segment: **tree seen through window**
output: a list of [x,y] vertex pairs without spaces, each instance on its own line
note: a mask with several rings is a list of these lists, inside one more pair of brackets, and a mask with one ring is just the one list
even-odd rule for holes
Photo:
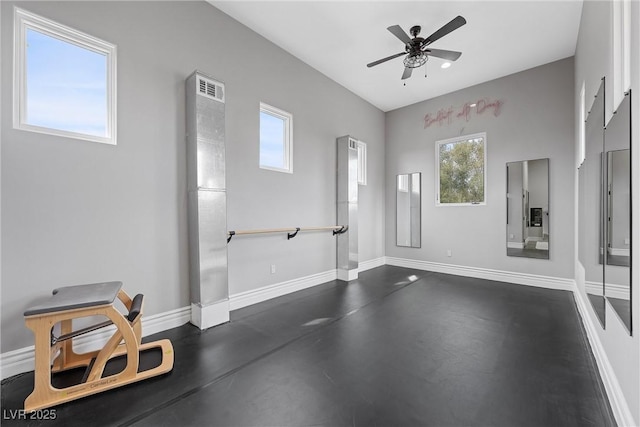
[[475,204],[484,203],[485,199],[484,189],[485,183],[484,175],[485,171],[485,137],[475,137],[473,138],[466,138],[449,142],[443,142],[438,144],[439,178],[439,204]]

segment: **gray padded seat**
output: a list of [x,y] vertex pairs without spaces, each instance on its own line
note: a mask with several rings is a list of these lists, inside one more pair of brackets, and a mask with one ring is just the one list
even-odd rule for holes
[[122,286],[122,282],[105,282],[92,284],[71,286],[55,289],[51,298],[43,303],[29,308],[24,312],[24,316],[30,316],[47,313],[111,304],[115,299]]

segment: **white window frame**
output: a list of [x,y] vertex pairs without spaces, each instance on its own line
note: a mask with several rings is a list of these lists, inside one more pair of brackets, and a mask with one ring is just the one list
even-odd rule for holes
[[[14,63],[13,124],[14,128],[22,130],[78,139],[115,145],[117,141],[116,136],[116,46],[110,43],[14,6]],[[107,76],[106,87],[107,113],[106,124],[106,136],[98,136],[27,124],[26,119],[26,96],[27,92],[26,81],[26,37],[28,28],[30,29],[65,42],[106,56]]]
[[259,125],[259,154],[258,159],[259,167],[262,169],[293,174],[293,115],[290,113],[260,101],[260,113],[265,113],[280,119],[284,120],[284,139],[283,144],[284,168],[279,168],[271,166],[265,166],[260,163],[260,152],[262,149],[261,145],[260,124]]
[[358,185],[367,185],[367,144],[361,141],[357,141],[358,165]]
[[409,192],[409,176],[412,174],[398,174],[397,177],[397,188],[398,192],[407,193]]
[[579,167],[584,162],[586,155],[586,112],[585,89],[585,81],[582,82],[579,103],[580,101],[579,110],[579,126],[578,149],[578,157],[577,166]]
[[[486,132],[465,135],[444,140],[436,141],[435,146],[435,206],[440,207],[477,206],[485,206],[487,198],[487,139]],[[441,203],[440,200],[440,146],[446,144],[468,141],[469,140],[482,138],[484,146],[483,155],[484,168],[483,178],[484,184],[483,199],[481,202],[459,203]]]
[[613,77],[612,81],[613,87],[613,93],[611,98],[613,104],[612,109],[615,111],[624,98],[626,92],[630,89],[631,83],[631,0],[616,0],[611,2],[612,14],[612,27]]

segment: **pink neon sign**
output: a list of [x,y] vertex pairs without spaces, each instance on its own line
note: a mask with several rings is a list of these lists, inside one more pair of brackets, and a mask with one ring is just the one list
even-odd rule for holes
[[428,113],[424,116],[424,127],[425,129],[435,124],[441,126],[444,124],[449,125],[455,120],[464,120],[467,122],[475,115],[480,115],[491,111],[496,118],[501,114],[501,112],[504,101],[502,100],[491,100],[487,98],[483,98],[473,102],[467,102],[458,109],[454,109],[453,106],[439,109],[436,114]]

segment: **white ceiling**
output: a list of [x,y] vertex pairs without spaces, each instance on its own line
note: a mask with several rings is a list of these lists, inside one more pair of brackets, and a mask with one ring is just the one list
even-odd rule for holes
[[[483,0],[467,1],[230,1],[209,0],[213,5],[330,78],[384,111],[388,111],[510,74],[574,55],[582,8],[582,0],[558,1],[487,1]],[[421,37],[426,37],[458,15],[462,15],[467,20],[467,24],[433,43],[431,48],[461,51],[462,55],[449,69],[441,69],[442,59],[431,57],[427,63],[428,78],[424,78],[424,67],[415,70],[404,86],[400,78],[404,69],[401,57],[371,68],[366,67],[366,63],[404,51],[404,44],[385,28],[398,23],[408,34],[410,26],[422,25]]]

